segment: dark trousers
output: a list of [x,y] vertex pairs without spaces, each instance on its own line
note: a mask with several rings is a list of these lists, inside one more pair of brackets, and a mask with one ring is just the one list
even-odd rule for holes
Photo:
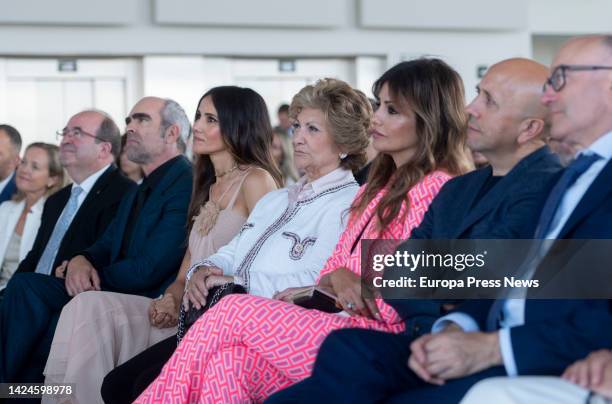
[[40,382],[44,379],[42,373],[48,356],[56,325],[63,306],[70,301],[71,297],[67,294],[63,279],[35,273],[17,273],[11,279],[6,287],[0,307],[0,382]]
[[504,369],[500,367],[490,369],[465,378],[450,381],[440,387],[428,384],[420,379],[407,366],[412,338],[403,334],[398,335],[363,329],[345,329],[336,331],[326,338],[319,351],[311,377],[271,396],[265,403],[335,402],[340,403],[372,403],[379,402],[404,403],[458,403],[473,384],[484,378],[505,375]]
[[176,336],[172,336],[157,343],[121,365],[105,376],[101,390],[102,397],[105,403],[114,404],[132,403],[155,379],[160,374],[163,367],[173,354],[177,346],[177,340]]

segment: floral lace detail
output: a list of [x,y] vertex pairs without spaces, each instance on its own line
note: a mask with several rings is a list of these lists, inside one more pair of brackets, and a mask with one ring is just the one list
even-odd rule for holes
[[198,232],[201,236],[205,236],[209,234],[209,233],[215,225],[221,210],[217,204],[213,201],[208,200],[203,206],[201,206],[199,214],[194,218],[194,227]]
[[217,203],[222,201],[228,192],[233,189],[235,184],[238,183],[238,187],[234,191],[235,193],[226,209],[231,209],[234,203],[236,197],[241,186],[242,182],[248,173],[249,169],[247,168],[243,174],[233,180],[218,199],[218,202],[211,200],[207,201],[203,206],[201,206],[199,214],[193,219],[195,228],[201,236],[207,236],[216,224],[217,220],[222,210]]

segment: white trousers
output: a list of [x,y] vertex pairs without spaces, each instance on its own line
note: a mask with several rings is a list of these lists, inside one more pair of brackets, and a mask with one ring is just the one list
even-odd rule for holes
[[589,391],[579,386],[557,377],[497,377],[481,381],[471,388],[461,402],[461,404],[482,404],[486,403],[503,404],[589,404],[612,404],[612,400],[608,400],[598,395],[592,396],[587,402]]

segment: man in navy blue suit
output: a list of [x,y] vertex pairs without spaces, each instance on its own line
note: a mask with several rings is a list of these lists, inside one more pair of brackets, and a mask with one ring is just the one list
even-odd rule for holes
[[[281,392],[272,402],[281,402],[305,393],[309,399],[324,398],[350,402],[373,402],[383,400],[390,402],[457,403],[470,387],[478,381],[492,376],[534,374],[561,374],[568,365],[592,351],[609,346],[612,324],[608,301],[583,300],[545,301],[516,299],[491,302],[467,301],[434,324],[431,333],[415,339],[405,335],[387,334],[369,330],[345,330],[332,334],[321,347],[312,377],[297,385],[288,393]],[[574,39],[565,46],[554,61],[542,100],[551,112],[551,136],[570,151],[578,144],[581,150],[575,161],[561,175],[544,204],[536,232],[538,238],[612,238],[612,105],[612,40],[609,36]]]
[[126,147],[128,158],[142,166],[146,176],[141,186],[132,188],[123,198],[116,215],[106,230],[94,244],[57,268],[55,277],[36,273],[22,273],[12,279],[0,307],[0,382],[42,381],[42,372],[61,310],[70,299],[86,291],[103,290],[135,294],[151,297],[158,296],[173,279],[179,266],[185,250],[187,208],[191,197],[192,177],[191,164],[180,152],[189,137],[190,129],[189,121],[181,107],[173,100],[145,97],[136,104],[126,119],[128,138]]
[[20,152],[22,144],[22,140],[19,132],[12,126],[5,124],[0,124],[0,203],[11,199],[16,190],[15,177],[15,171],[20,161]]

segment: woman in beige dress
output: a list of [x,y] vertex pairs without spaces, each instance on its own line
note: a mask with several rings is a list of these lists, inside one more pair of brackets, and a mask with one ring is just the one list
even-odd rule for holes
[[189,210],[189,235],[188,248],[176,279],[157,300],[144,297],[117,293],[92,291],[79,294],[64,308],[60,317],[44,373],[46,383],[75,383],[76,387],[72,396],[60,401],[78,403],[102,403],[100,389],[104,376],[113,369],[152,345],[176,333],[179,310],[183,295],[186,272],[192,264],[213,254],[236,235],[259,199],[267,193],[281,185],[281,175],[269,152],[272,139],[272,131],[265,102],[260,95],[248,88],[228,86],[210,89],[199,101],[193,127],[193,150],[196,157],[194,167],[194,189]]

